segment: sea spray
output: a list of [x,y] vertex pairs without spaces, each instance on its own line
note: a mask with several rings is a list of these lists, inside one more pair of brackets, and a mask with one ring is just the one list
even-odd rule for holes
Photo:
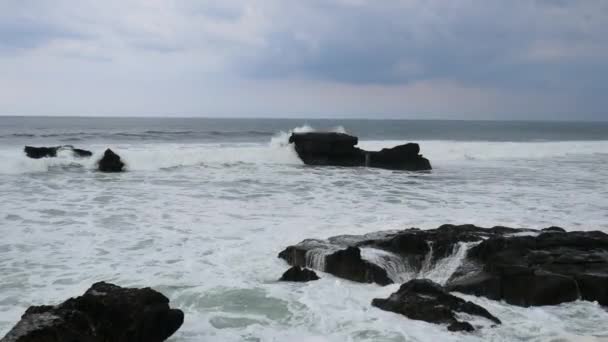
[[[480,242],[460,242],[454,245],[452,254],[435,262],[435,264],[429,267],[423,267],[417,276],[417,278],[426,278],[443,285],[448,281],[451,276],[458,268],[462,263],[466,256],[468,250]],[[429,259],[432,260],[432,254]],[[428,253],[432,253],[432,250]]]
[[361,248],[361,255],[363,259],[379,266],[385,270],[390,279],[397,283],[402,283],[414,278],[416,273],[409,264],[406,259],[402,258],[402,257],[390,252],[374,248]]

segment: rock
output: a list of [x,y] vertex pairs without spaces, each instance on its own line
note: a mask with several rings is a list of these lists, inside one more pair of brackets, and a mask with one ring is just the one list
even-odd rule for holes
[[597,301],[602,305],[608,305],[608,235],[601,232],[562,232],[555,229],[543,230],[539,235],[504,237],[489,239],[472,248],[468,254],[468,261],[479,266],[472,271],[459,273],[446,285],[450,290],[479,295],[498,300],[504,300],[512,305],[527,306],[553,305],[576,300],[580,298],[592,301]]
[[361,282],[385,285],[399,281],[397,275],[388,273],[391,269],[406,268],[413,273],[420,273],[425,268],[434,265],[440,260],[451,256],[461,248],[466,248],[466,243],[477,242],[489,237],[532,231],[525,229],[517,229],[502,227],[496,227],[489,229],[468,225],[455,226],[451,225],[444,225],[436,229],[424,230],[414,228],[398,231],[379,232],[362,235],[343,235],[332,237],[327,240],[308,239],[287,248],[278,255],[290,264],[317,269],[350,280]]
[[134,288],[124,288],[104,282],[94,284],[80,297],[72,298],[56,306],[33,306],[26,310],[20,321],[8,333],[1,341],[6,342],[67,342],[71,341],[92,342],[103,342],[107,341],[122,342],[138,341],[157,342],[164,341],[180,328],[183,322],[184,316],[181,310],[169,308],[169,300],[164,295],[149,288],[138,289]]
[[[557,227],[541,230],[501,227],[483,228],[472,225],[443,225],[436,229],[424,230],[413,228],[397,231],[378,232],[362,235],[343,235],[331,237],[326,240],[308,239],[287,248],[278,255],[289,264],[319,270],[353,281],[383,285],[398,282],[402,279],[431,277],[450,291],[456,291],[505,301],[511,304],[523,306],[552,305],[579,299],[597,301],[602,305],[608,305],[608,235],[598,231],[569,232]],[[432,272],[439,263],[443,269],[439,272]]]
[[90,151],[76,148],[72,148],[73,154],[78,157],[88,157],[92,156],[93,153]]
[[56,157],[57,153],[57,151],[59,147],[41,147],[25,146],[24,151],[25,153],[29,158],[38,159],[45,157]]
[[303,282],[313,281],[320,279],[315,272],[306,268],[301,268],[298,266],[293,266],[284,273],[280,279],[280,281]]
[[103,157],[99,160],[98,165],[98,170],[102,172],[120,172],[124,171],[125,164],[121,161],[121,158],[110,149],[107,149],[105,152]]
[[46,157],[56,157],[58,151],[71,150],[75,157],[88,157],[92,156],[92,152],[82,149],[75,148],[70,145],[63,145],[65,146],[45,147],[41,147],[25,146],[24,151],[29,158],[38,159]]
[[288,141],[293,144],[298,155],[303,162],[308,165],[356,166],[364,166],[390,169],[415,171],[431,169],[430,162],[419,154],[420,150],[419,145],[414,143],[410,143],[379,151],[367,151],[357,148],[358,138],[343,133],[327,132],[313,132],[309,133],[293,133]]
[[419,155],[420,148],[418,144],[414,143],[409,143],[404,145],[400,145],[392,148],[385,148],[378,152],[367,152],[368,157],[367,166],[380,168],[391,169],[416,171],[425,170],[432,170],[429,160]]
[[379,266],[362,258],[361,251],[358,247],[354,247],[350,246],[343,249],[337,249],[330,245],[319,244],[315,250],[316,240],[308,240],[298,245],[289,247],[279,253],[279,257],[285,260],[291,265],[303,267],[311,267],[334,275],[342,278],[358,282],[367,283],[376,283],[382,285],[387,285],[393,283],[385,270]]
[[416,279],[403,284],[398,291],[392,294],[386,299],[373,298],[372,305],[381,309],[401,314],[411,319],[424,321],[439,324],[447,324],[450,331],[473,331],[474,327],[470,323],[457,320],[457,313],[462,313],[486,318],[496,324],[501,324],[501,321],[490,313],[485,308],[450,294],[438,284],[426,279]]

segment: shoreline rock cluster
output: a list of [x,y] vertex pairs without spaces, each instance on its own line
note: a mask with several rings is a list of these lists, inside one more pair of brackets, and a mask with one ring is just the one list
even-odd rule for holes
[[[290,265],[309,268],[329,273],[335,276],[357,282],[385,285],[426,278],[434,268],[450,266],[454,268],[441,270],[448,275],[436,285],[412,285],[401,289],[386,301],[376,300],[377,307],[401,313],[415,320],[418,316],[409,309],[410,301],[423,305],[437,306],[415,298],[429,291],[452,291],[504,301],[510,304],[525,307],[531,306],[552,305],[578,300],[596,301],[603,306],[608,306],[608,235],[598,231],[578,231],[568,232],[558,227],[550,227],[542,230],[503,227],[483,228],[472,225],[444,225],[435,229],[425,230],[414,228],[397,231],[378,232],[362,235],[344,235],[331,237],[325,240],[308,239],[284,249],[278,256]],[[442,317],[448,317],[440,310],[435,313]],[[455,323],[442,318],[443,323]],[[446,263],[449,258],[456,262]],[[445,303],[438,306],[450,307]]]
[[92,285],[82,296],[71,298],[56,306],[45,305],[29,307],[19,321],[0,341],[5,342],[64,342],[68,341],[97,342],[111,341],[118,342],[132,342],[136,341],[163,342],[180,328],[184,320],[184,315],[181,310],[169,308],[169,299],[160,293],[149,288],[124,288],[108,283],[100,282]]
[[380,151],[368,151],[355,147],[358,143],[358,138],[344,133],[326,132],[312,132],[308,133],[293,133],[288,140],[292,143],[300,159],[307,165],[330,166],[345,166],[349,167],[360,166],[397,170],[420,171],[432,169],[430,162],[420,154],[420,146],[414,142],[389,148],[385,148]]

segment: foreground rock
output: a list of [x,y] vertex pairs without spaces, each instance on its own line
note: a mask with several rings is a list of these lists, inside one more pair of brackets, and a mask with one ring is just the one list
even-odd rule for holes
[[487,319],[496,324],[501,324],[500,320],[491,314],[483,307],[450,294],[439,285],[429,280],[423,279],[416,279],[408,282],[402,285],[397,292],[391,294],[389,298],[383,299],[376,298],[372,301],[372,305],[381,309],[401,314],[411,319],[424,321],[439,324],[447,324],[450,331],[465,331],[469,332],[475,330],[471,323],[457,320],[457,313],[462,313],[481,317]]
[[136,341],[157,342],[164,341],[180,328],[183,322],[184,316],[182,311],[170,308],[168,299],[160,293],[148,288],[139,289],[129,288],[123,288],[107,283],[102,282],[94,284],[83,296],[70,299],[56,306],[33,306],[28,309],[17,324],[1,341],[6,342],[67,342],[71,341],[90,342],[132,342]]
[[375,167],[389,169],[417,171],[424,170],[432,170],[430,162],[419,154],[420,150],[419,145],[414,143],[410,143],[378,151],[367,151],[357,148],[358,138],[343,133],[325,132],[313,132],[309,133],[293,133],[288,141],[294,144],[295,149],[302,161],[308,165],[358,166]]
[[104,156],[99,160],[98,165],[98,170],[102,172],[120,172],[124,171],[125,164],[122,162],[121,158],[110,149],[108,149],[104,152]]
[[521,306],[553,305],[578,299],[597,301],[602,305],[608,305],[608,236],[601,232],[569,232],[547,231],[535,236],[525,236],[503,237],[487,240],[472,248],[468,254],[469,265],[458,270],[448,284],[448,289],[465,293],[485,296],[492,299],[504,300],[508,303]]
[[30,158],[37,159],[48,157],[56,157],[59,151],[68,150],[72,152],[75,157],[88,157],[92,156],[92,152],[86,150],[75,148],[70,145],[63,145],[65,146],[45,147],[41,147],[25,146],[24,151],[26,155]]
[[315,272],[306,268],[302,268],[298,266],[293,266],[285,272],[279,280],[281,281],[300,282],[305,282],[312,281],[320,279]]
[[353,281],[383,285],[415,278],[429,278],[445,286],[448,290],[483,296],[521,306],[557,304],[575,300],[579,298],[608,305],[608,235],[601,232],[567,232],[557,227],[540,230],[522,228],[518,229],[505,227],[483,228],[470,225],[444,225],[436,229],[424,230],[413,228],[400,231],[379,232],[363,235],[345,235],[332,237],[326,240],[307,239],[280,252],[279,257],[294,265],[316,269]]

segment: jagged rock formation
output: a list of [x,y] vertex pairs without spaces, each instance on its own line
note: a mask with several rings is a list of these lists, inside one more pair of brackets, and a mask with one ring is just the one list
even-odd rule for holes
[[281,281],[300,282],[305,282],[312,281],[320,279],[316,273],[311,270],[306,268],[302,268],[298,266],[293,266],[284,273],[279,280]]
[[48,157],[56,157],[58,151],[67,150],[71,150],[75,157],[88,157],[92,156],[92,152],[86,150],[75,148],[70,145],[63,145],[65,146],[45,147],[41,147],[25,146],[24,151],[26,155],[30,158],[34,159],[38,159]]
[[490,313],[483,307],[449,294],[440,285],[428,280],[415,279],[403,284],[398,291],[392,294],[387,299],[381,299],[377,298],[372,301],[372,305],[381,309],[401,314],[411,319],[424,321],[439,324],[448,324],[448,330],[453,331],[466,331],[468,332],[476,330],[470,323],[457,320],[457,313],[463,313],[485,318],[496,324],[501,324],[501,321]]
[[104,152],[104,156],[98,161],[98,170],[102,172],[120,172],[124,171],[125,164],[122,162],[121,158],[110,149],[108,149]]
[[551,227],[543,230],[519,229],[504,227],[482,228],[471,225],[444,225],[436,229],[424,230],[413,228],[400,231],[379,232],[363,235],[342,235],[323,240],[308,239],[285,249],[278,256],[292,265],[309,267],[354,281],[384,285],[416,278],[430,278],[446,286],[447,290],[485,296],[492,299],[503,299],[509,303],[522,306],[558,304],[580,298],[608,305],[608,235],[598,231],[582,232],[567,232],[557,227]]
[[420,170],[432,170],[429,160],[419,154],[420,148],[418,144],[412,143],[384,149],[380,151],[366,151],[356,147],[359,138],[342,133],[328,132],[313,132],[309,133],[293,133],[288,141],[294,144],[295,149],[302,161],[308,165],[358,166],[364,166],[400,170],[420,171]]
[[470,264],[455,273],[448,285],[449,290],[484,296],[492,299],[503,300],[511,304],[523,306],[552,305],[579,299],[597,301],[602,305],[608,305],[608,236],[601,232],[561,232],[553,230],[533,236],[500,237],[484,241],[470,250],[467,258]]
[[1,341],[6,342],[104,342],[108,341],[119,342],[160,342],[165,340],[173,334],[182,325],[184,317],[183,311],[169,308],[169,300],[164,295],[149,288],[138,289],[132,288],[124,288],[104,282],[94,284],[81,297],[71,298],[56,306],[33,306],[27,309],[21,319]]

